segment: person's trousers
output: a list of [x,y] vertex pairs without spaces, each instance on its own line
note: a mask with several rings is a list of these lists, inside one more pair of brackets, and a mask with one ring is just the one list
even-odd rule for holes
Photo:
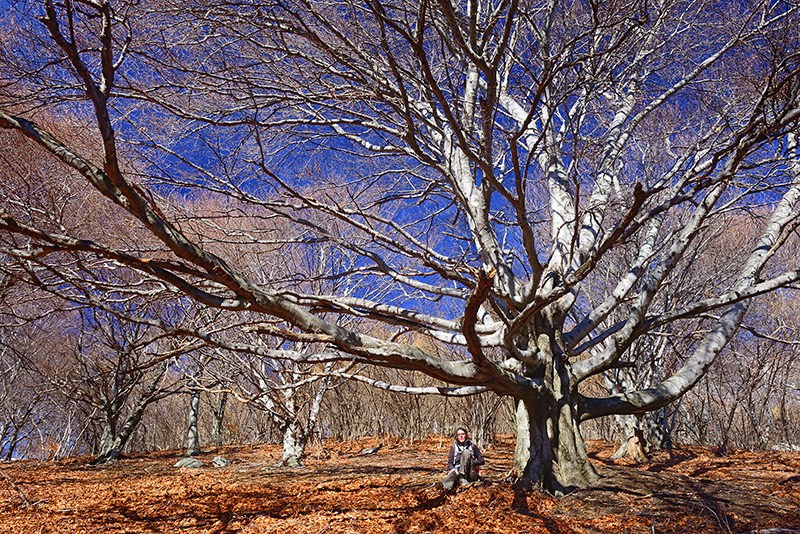
[[462,482],[462,479],[469,482],[477,481],[479,478],[474,462],[474,457],[471,449],[465,449],[462,453],[457,464],[456,469],[450,470],[442,484],[445,490],[451,490],[458,484]]

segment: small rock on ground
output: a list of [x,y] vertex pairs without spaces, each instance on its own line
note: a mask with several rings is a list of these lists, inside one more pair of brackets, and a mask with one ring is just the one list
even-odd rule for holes
[[184,457],[177,461],[174,465],[174,467],[183,468],[181,467],[192,468],[199,468],[204,466],[206,464],[192,457]]
[[227,466],[231,464],[231,460],[222,456],[215,456],[212,461],[212,465],[215,467],[223,467]]

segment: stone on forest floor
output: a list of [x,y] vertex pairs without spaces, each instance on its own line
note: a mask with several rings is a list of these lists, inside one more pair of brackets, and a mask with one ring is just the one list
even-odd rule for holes
[[231,460],[228,459],[222,456],[215,456],[212,461],[212,465],[215,467],[223,467],[227,466],[231,464]]
[[181,467],[192,468],[199,468],[204,466],[206,464],[192,457],[183,457],[177,461],[174,465],[174,467],[183,468]]

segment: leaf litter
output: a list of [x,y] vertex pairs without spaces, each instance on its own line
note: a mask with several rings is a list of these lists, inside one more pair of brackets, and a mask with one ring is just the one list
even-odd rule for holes
[[173,466],[179,451],[129,455],[109,465],[88,466],[89,458],[75,458],[57,462],[18,461],[1,464],[7,479],[0,479],[0,532],[122,532],[377,533],[457,532],[462,533],[591,533],[780,532],[800,531],[800,453],[735,451],[721,458],[704,448],[688,447],[655,454],[648,463],[636,465],[624,460],[611,460],[615,445],[603,442],[590,442],[590,455],[603,478],[597,485],[561,498],[522,490],[508,480],[514,442],[507,436],[485,451],[484,482],[446,494],[440,487],[449,443],[437,436],[414,444],[390,439],[376,454],[362,455],[363,448],[379,444],[377,437],[347,442],[329,441],[311,446],[303,468],[275,467],[281,451],[278,445],[231,446],[206,450],[198,458],[207,463],[218,454],[234,461],[224,468],[177,469]]

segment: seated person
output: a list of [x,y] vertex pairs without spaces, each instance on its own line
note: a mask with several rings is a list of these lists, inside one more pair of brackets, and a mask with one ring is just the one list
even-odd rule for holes
[[486,463],[479,448],[469,440],[467,431],[464,427],[457,428],[455,442],[449,451],[448,460],[448,473],[442,484],[445,490],[449,491],[456,487],[458,484],[469,483],[479,480],[479,474],[480,466]]

